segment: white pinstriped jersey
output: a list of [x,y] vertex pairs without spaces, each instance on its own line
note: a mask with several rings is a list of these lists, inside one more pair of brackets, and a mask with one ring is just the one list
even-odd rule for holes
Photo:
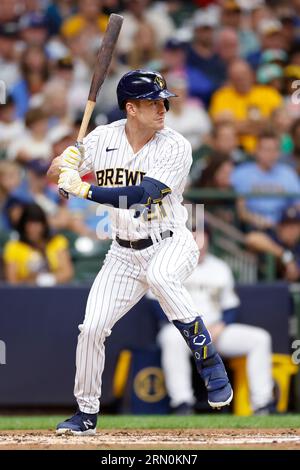
[[157,234],[169,229],[184,227],[187,220],[187,211],[181,203],[183,199],[182,195],[192,161],[191,146],[187,140],[174,130],[167,128],[157,132],[151,140],[146,144],[135,155],[127,139],[125,131],[126,119],[103,126],[99,126],[83,140],[85,152],[80,168],[81,176],[93,171],[98,186],[113,187],[136,185],[140,184],[145,175],[158,180],[170,188],[172,192],[164,197],[161,203],[153,205],[150,212],[145,212],[138,217],[134,217],[136,212],[133,208],[129,210],[110,208],[110,217],[113,239],[117,234],[121,239],[135,240],[150,237],[159,238]]

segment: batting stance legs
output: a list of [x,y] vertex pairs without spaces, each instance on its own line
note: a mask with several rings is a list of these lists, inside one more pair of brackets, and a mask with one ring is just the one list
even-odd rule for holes
[[[115,241],[107,256],[103,267],[96,278],[89,295],[84,323],[78,327],[81,332],[79,336],[76,358],[76,375],[74,392],[77,399],[80,410],[85,413],[93,414],[99,412],[99,398],[101,394],[101,378],[104,366],[105,354],[104,344],[106,337],[110,335],[113,325],[138,302],[150,287],[156,296],[170,321],[177,321],[176,325],[181,332],[186,330],[190,332],[188,343],[194,354],[199,371],[210,387],[223,388],[228,382],[226,372],[222,369],[220,377],[220,363],[213,350],[209,334],[197,312],[188,293],[182,284],[187,277],[197,264],[198,252],[190,232],[178,233],[144,250],[134,250],[120,247]],[[203,357],[202,350],[210,360],[207,368],[203,367]],[[231,392],[227,392],[226,399],[230,397]],[[214,370],[214,377],[209,378]]]

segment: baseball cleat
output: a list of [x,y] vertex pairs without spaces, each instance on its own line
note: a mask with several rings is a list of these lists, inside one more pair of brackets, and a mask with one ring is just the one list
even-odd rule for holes
[[233,396],[233,391],[229,382],[223,389],[212,391],[214,392],[208,392],[208,402],[211,407],[215,409],[220,409],[225,406],[229,406],[232,400]]
[[96,431],[97,418],[98,414],[89,414],[78,411],[75,415],[61,423],[57,424],[56,433],[60,435],[95,435]]

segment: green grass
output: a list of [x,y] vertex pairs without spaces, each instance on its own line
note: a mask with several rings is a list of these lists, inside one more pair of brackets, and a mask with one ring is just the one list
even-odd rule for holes
[[[201,428],[300,428],[300,415],[283,415],[242,417],[238,417],[230,415],[215,415],[179,416],[129,416],[101,416],[98,422],[98,429],[178,429]],[[56,416],[0,416],[0,430],[23,430],[46,429],[54,429],[57,423],[65,419],[67,416]]]

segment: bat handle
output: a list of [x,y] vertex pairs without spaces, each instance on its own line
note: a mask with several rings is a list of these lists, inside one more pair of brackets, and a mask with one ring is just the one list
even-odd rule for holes
[[[62,188],[59,188],[59,193],[63,198],[68,199],[69,197],[69,193]],[[83,146],[83,142],[81,141],[77,141],[75,144],[75,145],[80,151]]]

